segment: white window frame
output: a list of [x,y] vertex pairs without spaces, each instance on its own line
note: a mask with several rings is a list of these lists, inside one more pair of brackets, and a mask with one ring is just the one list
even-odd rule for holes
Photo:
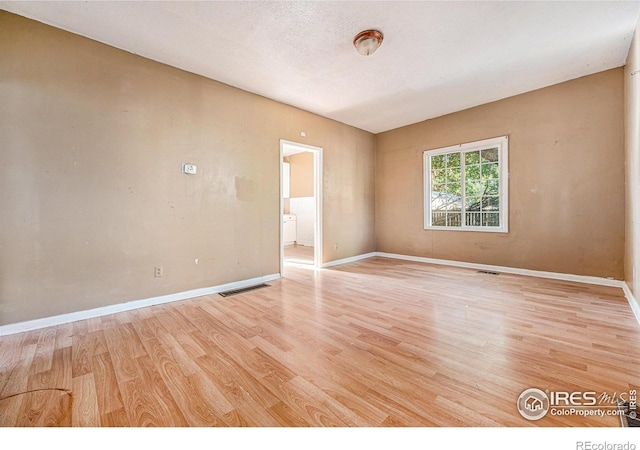
[[[423,156],[424,196],[424,230],[467,231],[508,233],[508,184],[509,180],[508,161],[508,135],[494,138],[424,151]],[[461,169],[462,203],[463,207],[462,216],[462,222],[460,227],[436,226],[431,225],[432,216],[431,211],[431,156],[456,152],[464,153],[498,147],[499,179],[499,200],[500,204],[499,215],[500,227],[478,226],[466,226],[464,206],[465,202],[465,176],[464,155],[461,155]]]

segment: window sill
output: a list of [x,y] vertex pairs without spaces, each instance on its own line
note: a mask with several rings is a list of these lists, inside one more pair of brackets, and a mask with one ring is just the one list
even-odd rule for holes
[[425,230],[430,231],[455,231],[472,232],[495,233],[499,233],[508,234],[508,228],[504,227],[496,227],[492,228],[484,227],[448,227],[430,226],[428,227],[424,227]]

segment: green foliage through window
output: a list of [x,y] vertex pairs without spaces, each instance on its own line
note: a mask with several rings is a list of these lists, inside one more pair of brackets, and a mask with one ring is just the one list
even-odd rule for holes
[[430,177],[430,200],[431,226],[448,227],[500,227],[500,156],[499,147],[490,147],[478,150],[477,149],[432,155],[429,157]]

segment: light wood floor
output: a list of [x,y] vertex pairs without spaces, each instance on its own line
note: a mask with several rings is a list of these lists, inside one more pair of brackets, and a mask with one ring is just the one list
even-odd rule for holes
[[640,388],[640,329],[620,289],[508,275],[491,276],[464,269],[376,258],[321,271],[287,268],[285,279],[274,281],[271,287],[231,297],[207,296],[0,338],[0,423],[5,426],[210,426],[617,426],[618,418],[547,417],[535,423],[522,419],[516,409],[516,398],[526,388],[617,393]]
[[293,245],[289,245],[284,247],[284,256],[285,262],[291,262],[301,264],[314,264],[314,248],[312,247],[295,244]]

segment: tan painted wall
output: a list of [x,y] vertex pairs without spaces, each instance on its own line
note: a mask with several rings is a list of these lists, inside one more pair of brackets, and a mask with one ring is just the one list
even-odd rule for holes
[[[374,196],[375,137],[369,133],[41,24],[0,10],[0,325],[274,274],[279,271],[279,139],[286,139],[324,148],[324,260],[329,261],[374,251]],[[194,177],[181,174],[182,163],[196,164],[199,172]],[[153,278],[155,265],[164,265],[164,278]]]
[[310,151],[296,154],[290,156],[291,170],[291,198],[308,197],[314,197],[314,155]]
[[[624,154],[623,69],[615,69],[376,135],[377,137],[376,186],[376,238],[378,251],[574,274],[622,278],[624,253]],[[425,150],[494,137],[509,134],[510,190],[510,230],[508,234],[452,231],[427,231],[423,229],[423,187],[422,154]]]
[[624,71],[625,107],[625,144],[626,166],[626,213],[625,278],[636,300],[640,294],[640,279],[638,271],[640,270],[640,22],[637,27]]

